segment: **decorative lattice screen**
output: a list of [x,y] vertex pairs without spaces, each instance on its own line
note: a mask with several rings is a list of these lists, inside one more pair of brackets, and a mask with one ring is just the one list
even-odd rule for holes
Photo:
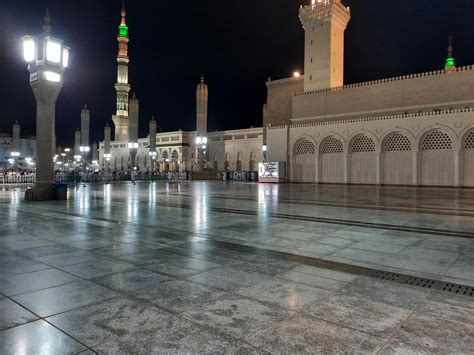
[[466,138],[464,144],[464,149],[474,149],[474,131],[471,131]]
[[172,160],[178,160],[179,156],[179,155],[177,151],[173,151],[171,156]]
[[314,144],[310,141],[306,139],[302,138],[304,139],[301,139],[296,143],[295,148],[296,155],[304,155],[315,154],[315,148]]
[[343,153],[343,142],[334,137],[328,137],[322,142],[320,152],[321,150],[321,154],[330,154]]
[[352,144],[352,153],[371,152],[375,152],[375,144],[373,140],[369,137],[364,135],[358,135],[354,140]]
[[386,141],[385,146],[385,150],[386,152],[407,151],[411,151],[412,149],[411,143],[408,137],[399,133],[393,133]]
[[449,135],[439,130],[435,130],[426,135],[423,141],[422,146],[422,150],[448,150],[453,148],[453,143]]
[[167,151],[164,151],[162,154],[162,158],[164,159],[168,159],[168,155],[169,156]]

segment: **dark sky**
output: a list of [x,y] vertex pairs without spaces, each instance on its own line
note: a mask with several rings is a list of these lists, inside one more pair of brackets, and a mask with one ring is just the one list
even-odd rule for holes
[[[289,76],[295,70],[303,70],[303,32],[297,16],[299,5],[310,2],[301,0],[227,0],[167,1],[127,0],[128,22],[130,29],[130,78],[132,89],[141,101],[140,136],[146,136],[149,117],[155,115],[163,131],[180,129],[195,130],[195,89],[201,73],[205,74],[210,90],[209,130],[242,128],[261,125],[261,108],[266,99],[265,81],[269,76],[275,79]],[[72,48],[72,58],[57,108],[57,133],[59,145],[70,145],[73,141],[74,130],[79,124],[81,106],[86,102],[92,110],[91,139],[102,139],[104,124],[110,120],[115,108],[114,84],[116,77],[117,29],[120,19],[120,0],[0,0],[0,100],[0,132],[10,132],[12,123],[17,119],[22,125],[22,135],[35,134],[35,102],[29,86],[26,65],[22,59],[20,39],[23,34],[40,34],[44,9],[49,6],[53,20],[53,34],[65,40]],[[455,55],[458,65],[474,64],[474,0],[422,0],[406,1],[384,0],[342,0],[351,7],[352,18],[346,33],[346,83],[350,83],[442,68],[446,55],[447,39],[450,34],[454,35]]]

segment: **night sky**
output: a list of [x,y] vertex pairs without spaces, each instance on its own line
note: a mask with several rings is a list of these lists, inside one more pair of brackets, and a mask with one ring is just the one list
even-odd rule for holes
[[[303,70],[304,34],[298,19],[298,6],[310,2],[299,0],[233,0],[161,1],[127,0],[127,7],[131,41],[130,50],[130,80],[133,90],[141,101],[140,122],[140,136],[146,136],[149,118],[154,114],[163,130],[195,130],[195,90],[201,74],[205,75],[210,91],[209,131],[260,126],[262,121],[262,106],[266,98],[265,82],[269,76],[274,79],[286,77],[296,70]],[[29,85],[27,67],[22,58],[20,39],[24,34],[40,34],[45,7],[50,7],[53,24],[53,35],[63,39],[72,47],[72,57],[57,108],[57,145],[73,145],[74,131],[79,125],[81,108],[85,102],[91,109],[91,139],[103,140],[103,128],[114,112],[117,44],[116,37],[120,20],[121,0],[0,0],[0,99],[0,132],[11,132],[11,125],[17,119],[22,125],[22,135],[35,135],[35,101]],[[454,36],[455,56],[458,66],[474,64],[474,0],[424,0],[406,1],[384,0],[343,0],[344,4],[351,7],[352,15],[346,34],[345,83],[351,83],[443,68],[449,34]]]

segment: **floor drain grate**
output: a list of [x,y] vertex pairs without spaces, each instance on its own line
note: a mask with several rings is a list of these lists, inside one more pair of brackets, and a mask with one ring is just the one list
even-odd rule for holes
[[474,287],[467,286],[463,285],[449,283],[445,283],[443,288],[442,289],[443,291],[455,294],[474,297]]
[[409,277],[404,283],[408,285],[420,287],[425,288],[432,288],[436,285],[436,281],[434,280],[424,278],[414,277]]
[[379,279],[386,280],[390,281],[397,282],[401,275],[396,273],[381,271],[377,270],[372,274],[368,276]]
[[435,290],[448,293],[461,295],[469,297],[474,297],[474,287],[459,284],[451,283],[425,278],[414,276],[353,265],[327,260],[306,256],[271,250],[250,246],[246,246],[225,242],[215,241],[214,243],[220,247],[230,250],[246,253],[254,254],[271,257],[282,260],[291,261],[311,266],[357,275],[388,281],[404,285]]

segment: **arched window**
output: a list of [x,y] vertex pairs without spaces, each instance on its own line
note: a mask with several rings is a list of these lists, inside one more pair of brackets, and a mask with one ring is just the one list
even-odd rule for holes
[[448,134],[439,130],[435,130],[428,133],[424,138],[422,144],[421,149],[425,151],[428,150],[448,150],[453,149],[453,142]]
[[384,147],[384,151],[387,152],[410,151],[412,150],[412,146],[410,141],[408,137],[398,132],[392,134],[386,139]]
[[356,136],[353,141],[351,147],[351,152],[353,153],[374,152],[376,151],[375,144],[375,142],[369,137],[365,135],[361,134],[361,135]]
[[469,133],[466,137],[465,141],[464,142],[464,149],[474,149],[474,130],[470,132]]
[[295,151],[295,155],[310,155],[315,154],[315,146],[312,142],[305,138],[302,138],[296,142],[294,150]]
[[321,155],[328,154],[334,154],[343,153],[344,150],[342,141],[332,136],[329,137],[325,138],[321,144],[321,148],[320,149]]
[[174,161],[177,161],[179,157],[179,155],[177,151],[175,150],[174,150],[171,155],[171,159]]

